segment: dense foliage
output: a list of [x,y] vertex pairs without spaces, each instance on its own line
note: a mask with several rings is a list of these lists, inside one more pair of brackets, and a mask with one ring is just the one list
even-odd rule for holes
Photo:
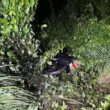
[[[51,18],[45,23],[39,26],[40,29],[39,36],[36,36],[33,31],[31,21],[33,20],[38,0],[1,0],[0,3],[0,100],[0,109],[3,110],[53,110],[95,110],[105,110],[109,109],[110,97],[108,94],[110,91],[109,85],[104,84],[104,78],[108,80],[109,83],[109,71],[110,55],[109,57],[110,48],[110,26],[109,15],[110,9],[108,0],[104,1],[100,0],[96,1],[90,0],[92,1],[85,0],[77,1],[69,0],[63,9],[55,16],[53,11]],[[60,77],[52,76],[46,76],[42,74],[42,71],[46,65],[50,63],[52,58],[60,52],[62,52],[64,48],[68,48],[67,54],[76,56],[81,61],[81,65],[77,68],[73,69],[70,74],[62,73]]]
[[[1,109],[14,109],[12,110],[20,109],[22,110],[27,109],[31,110],[36,108],[37,105],[34,106],[35,102],[37,104],[34,98],[34,97],[33,93],[26,92],[24,88],[24,87],[29,88],[30,88],[30,84],[32,86],[36,86],[35,80],[37,76],[35,77],[36,72],[38,75],[39,73],[40,68],[39,70],[38,64],[39,60],[38,59],[39,41],[34,39],[33,36],[34,34],[32,30],[30,22],[34,19],[33,18],[36,8],[38,1],[36,0],[29,0],[31,1],[25,0],[4,0],[0,1],[0,71],[1,75],[0,80],[2,82],[0,86],[1,88],[0,92],[0,96],[3,100],[1,99],[0,105]],[[7,77],[1,74],[7,74],[12,76]],[[22,86],[16,87],[21,83],[22,81]],[[24,98],[23,100],[23,96],[24,94]],[[12,102],[9,101],[11,100]]]
[[[12,77],[14,76],[7,76],[3,74],[0,74],[0,100],[1,98],[0,103],[0,109],[3,110],[18,110],[16,109],[23,110],[30,110],[37,109],[37,105],[35,101],[36,100],[38,99],[35,99],[35,95],[28,91],[21,88],[22,86],[23,88],[23,79],[21,79],[16,76]],[[19,86],[19,87],[16,86],[20,85]]]

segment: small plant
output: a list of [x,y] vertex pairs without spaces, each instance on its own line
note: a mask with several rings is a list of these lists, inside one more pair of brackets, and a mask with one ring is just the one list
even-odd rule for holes
[[99,110],[109,110],[110,108],[110,95],[106,95],[105,97],[105,101],[103,102],[101,102],[101,108],[100,106]]

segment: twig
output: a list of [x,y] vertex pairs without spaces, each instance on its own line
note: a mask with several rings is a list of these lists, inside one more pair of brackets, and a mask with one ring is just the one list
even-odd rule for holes
[[4,65],[0,66],[0,68],[1,68],[9,66],[13,66],[13,64],[9,64],[11,65]]
[[65,97],[61,98],[63,97],[54,96],[54,98],[63,100],[67,101],[71,104],[79,104],[83,105],[83,103],[77,101],[72,99],[64,98]]

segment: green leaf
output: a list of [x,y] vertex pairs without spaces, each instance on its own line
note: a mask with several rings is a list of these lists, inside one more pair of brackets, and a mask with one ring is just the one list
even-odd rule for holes
[[12,18],[11,22],[9,23],[13,24],[17,24],[15,23],[17,22],[15,18]]
[[81,110],[88,110],[86,108],[82,107]]
[[32,9],[35,3],[35,1],[34,0],[30,0],[30,5]]
[[12,25],[7,25],[6,27],[2,26],[1,27],[2,29],[1,33],[4,34],[2,33],[10,34],[11,29],[13,28]]
[[6,10],[9,6],[9,0],[2,0],[2,3],[5,9],[6,7]]
[[14,55],[12,51],[8,51],[7,54],[9,57],[13,57]]
[[9,14],[10,16],[15,15],[16,15],[15,12],[16,11],[10,10]]
[[101,105],[103,106],[104,110],[106,110],[109,105],[110,105],[109,102],[105,102]]
[[28,5],[28,0],[24,0],[25,7],[26,6]]
[[10,69],[13,71],[15,71],[15,67],[11,66],[10,65]]
[[14,31],[17,32],[18,32],[18,26],[16,25],[14,25]]
[[27,24],[23,29],[24,34],[27,34],[29,31],[28,27],[27,29]]
[[12,25],[8,25],[6,28],[7,32],[11,32],[9,31],[14,27]]
[[5,18],[0,18],[0,23],[4,23],[2,24],[5,25],[9,24],[8,20]]
[[60,110],[66,110],[67,108],[67,106],[64,101],[63,104],[60,108]]
[[9,16],[7,15],[8,11],[9,10],[4,10],[4,9],[0,7],[0,14],[4,16]]
[[15,3],[16,0],[11,0],[11,3],[14,7]]
[[25,11],[26,14],[28,14],[30,9],[30,7],[27,7]]
[[39,56],[35,53],[31,55],[34,57],[34,58]]
[[53,101],[52,104],[52,108],[58,108],[58,102]]

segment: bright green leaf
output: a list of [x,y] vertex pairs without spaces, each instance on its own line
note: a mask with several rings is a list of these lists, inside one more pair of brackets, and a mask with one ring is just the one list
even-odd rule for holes
[[5,25],[9,24],[8,20],[5,18],[0,18],[0,23],[4,23],[2,24]]
[[23,29],[24,34],[26,34],[30,31],[29,30],[26,25]]
[[26,6],[28,6],[28,0],[24,0],[25,7]]
[[16,25],[14,25],[14,31],[17,32],[18,32],[18,26]]
[[5,9],[6,7],[6,10],[9,6],[9,0],[2,0],[2,3]]
[[25,13],[28,14],[30,9],[28,6],[25,10]]
[[14,55],[12,51],[8,51],[7,54],[9,57],[13,57]]
[[35,3],[35,1],[34,0],[30,0],[30,5],[32,9]]

